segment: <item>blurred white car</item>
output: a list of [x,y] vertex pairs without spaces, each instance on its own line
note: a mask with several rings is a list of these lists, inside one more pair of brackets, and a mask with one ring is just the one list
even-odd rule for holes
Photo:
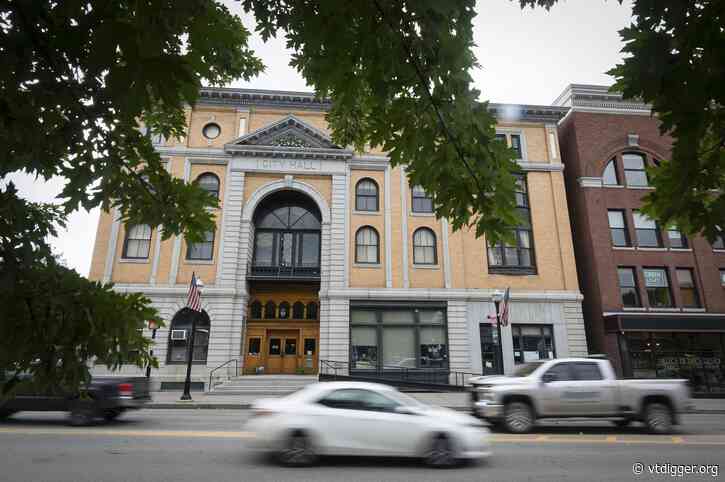
[[480,421],[470,415],[443,408],[427,405],[386,385],[357,382],[327,382],[311,385],[284,398],[259,400],[253,407],[254,413],[245,428],[254,434],[249,443],[253,447],[274,453],[282,464],[299,466],[312,464],[319,455],[405,456],[422,457],[430,466],[450,466],[462,460],[482,458],[489,454],[488,431]]

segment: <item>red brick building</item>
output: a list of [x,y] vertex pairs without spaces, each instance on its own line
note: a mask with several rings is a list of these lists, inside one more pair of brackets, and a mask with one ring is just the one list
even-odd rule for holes
[[721,238],[712,244],[702,237],[687,237],[673,226],[662,226],[640,213],[641,200],[651,189],[645,168],[669,157],[673,139],[660,136],[657,119],[651,116],[649,106],[629,101],[601,86],[569,85],[553,104],[569,107],[570,111],[559,123],[558,128],[580,285],[584,295],[583,309],[590,353],[607,353],[624,376],[690,378],[695,392],[725,393],[725,370],[722,361],[725,350],[725,240]]

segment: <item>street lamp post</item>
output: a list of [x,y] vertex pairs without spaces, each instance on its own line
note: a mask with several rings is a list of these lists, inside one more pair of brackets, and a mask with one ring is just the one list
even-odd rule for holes
[[499,311],[500,304],[503,298],[503,294],[497,290],[492,295],[492,299],[495,305],[497,328],[498,347],[497,354],[497,360],[498,370],[500,374],[504,374],[503,367],[503,354],[502,337],[501,330],[500,309]]
[[[192,319],[191,334],[188,340],[187,353],[187,368],[184,386],[184,391],[181,397],[181,400],[193,400],[190,393],[191,385],[191,375],[193,352],[197,318],[200,316],[201,312],[193,311]],[[196,286],[200,294],[203,287],[203,283],[200,278],[196,278]]]
[[[155,341],[158,326],[157,326],[156,322],[152,320],[148,322],[148,327],[152,330],[152,334],[151,339]],[[151,361],[150,359],[148,365],[147,363],[146,374],[146,378],[150,378],[151,370]],[[150,351],[150,357],[153,358],[153,356],[154,352],[152,348]]]

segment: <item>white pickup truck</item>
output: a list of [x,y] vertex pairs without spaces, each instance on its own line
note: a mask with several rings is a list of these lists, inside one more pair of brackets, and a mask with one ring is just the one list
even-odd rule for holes
[[524,433],[531,430],[537,419],[552,418],[566,418],[611,419],[618,426],[623,427],[634,421],[642,421],[653,433],[667,433],[679,422],[678,415],[691,407],[690,391],[686,380],[665,379],[627,380],[618,379],[609,361],[601,358],[565,358],[523,364],[510,376],[499,375],[475,377],[469,380],[472,386],[472,407],[474,414],[511,432]]

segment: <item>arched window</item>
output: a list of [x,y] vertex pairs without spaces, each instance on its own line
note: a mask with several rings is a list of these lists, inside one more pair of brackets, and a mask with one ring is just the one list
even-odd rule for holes
[[284,301],[279,305],[279,318],[282,319],[288,319],[290,316],[290,305],[288,302]]
[[313,302],[308,302],[307,307],[306,319],[311,320],[316,320],[318,316],[318,307],[317,303]]
[[250,310],[250,318],[253,319],[261,319],[262,317],[262,305],[260,301],[259,300],[255,300],[251,305]]
[[191,330],[193,318],[196,317],[196,328],[192,353],[192,363],[205,364],[207,359],[210,330],[210,319],[206,311],[199,313],[188,308],[184,308],[175,314],[172,320],[169,332],[169,348],[167,354],[167,363],[187,363],[187,356],[188,344],[191,340]]
[[218,177],[212,173],[204,173],[197,178],[197,182],[200,188],[217,198],[219,197],[220,182]]
[[203,241],[199,242],[189,242],[187,246],[187,251],[186,260],[212,260],[213,258],[215,235],[214,231],[207,231],[204,235]]
[[420,228],[414,232],[413,239],[413,260],[414,264],[433,265],[437,264],[436,236],[432,230],[428,228]]
[[276,306],[274,302],[272,301],[268,301],[265,306],[264,314],[264,318],[267,319],[272,319],[276,318]]
[[378,192],[378,186],[370,177],[359,180],[356,186],[356,211],[379,211]]
[[356,251],[355,262],[360,263],[375,264],[379,263],[379,236],[376,230],[369,226],[364,226],[359,229],[356,234]]
[[123,258],[132,259],[145,259],[149,257],[151,236],[152,231],[150,226],[145,224],[138,224],[129,226],[126,233],[122,255]]
[[618,177],[616,170],[616,159],[611,159],[607,164],[604,170],[602,178],[602,185],[619,185]]
[[645,169],[646,164],[644,155],[637,153],[624,153],[622,157],[625,179],[627,186],[643,187],[648,186],[648,178]]
[[292,310],[292,318],[295,319],[304,319],[304,313],[305,307],[303,303],[299,301],[298,301],[294,303]]
[[417,185],[411,188],[412,198],[412,211],[416,213],[433,213],[433,205],[432,200],[421,186]]

